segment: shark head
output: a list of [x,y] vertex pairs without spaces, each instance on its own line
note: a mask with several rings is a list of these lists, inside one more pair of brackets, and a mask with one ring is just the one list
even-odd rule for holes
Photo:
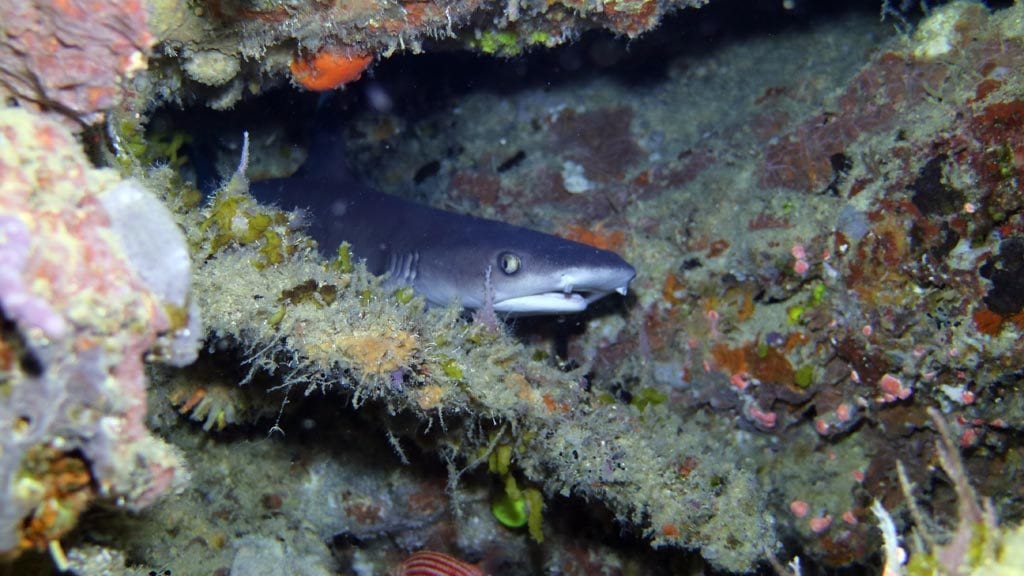
[[447,247],[442,254],[421,255],[416,289],[433,303],[457,300],[466,308],[478,309],[489,305],[495,312],[518,316],[575,313],[583,311],[593,302],[612,293],[626,294],[630,282],[636,275],[635,269],[615,253],[523,228],[501,225],[494,229],[492,234],[477,238],[475,242]]
[[[563,250],[564,259],[552,258],[550,254],[538,254],[528,251],[505,250],[496,256],[494,266],[489,273],[494,311],[515,315],[558,314],[581,312],[591,303],[611,293],[627,294],[629,283],[635,276],[636,271],[616,254],[581,245],[571,251]],[[485,301],[488,287],[485,280]]]

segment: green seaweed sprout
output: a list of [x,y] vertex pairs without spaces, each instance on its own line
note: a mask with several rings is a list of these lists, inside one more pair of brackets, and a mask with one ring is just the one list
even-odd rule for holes
[[183,179],[179,169],[188,161],[188,157],[182,153],[184,145],[191,142],[191,137],[186,132],[159,130],[147,137],[140,120],[133,116],[115,115],[110,124],[110,133],[115,153],[111,161],[124,176],[138,177],[143,175],[152,181],[159,182],[157,189],[173,210],[183,212],[198,207],[202,200],[202,194],[194,184]]
[[446,356],[442,356],[441,365],[442,372],[449,378],[453,380],[462,380],[464,376],[464,371],[460,364],[454,359]]
[[351,247],[348,242],[342,242],[337,251],[337,255],[335,259],[331,261],[330,268],[341,274],[351,274],[354,270],[354,265],[352,260]]
[[476,42],[476,47],[486,54],[505,56],[514,56],[518,55],[522,52],[522,48],[519,44],[517,35],[514,32],[506,30],[499,31],[484,31]]
[[642,388],[635,393],[632,397],[630,404],[642,411],[649,406],[663,404],[667,399],[669,395],[653,387],[648,386]]
[[799,325],[806,310],[806,306],[798,304],[787,308],[787,319],[791,325]]
[[477,38],[469,40],[470,46],[486,54],[507,57],[514,57],[520,55],[527,47],[536,46],[552,47],[558,43],[556,37],[546,31],[533,31],[524,37],[520,36],[518,31],[509,29],[503,30],[492,30],[480,31]]
[[415,297],[415,290],[410,286],[404,286],[395,290],[393,294],[396,300],[399,304],[406,305],[412,302]]
[[827,291],[827,286],[823,283],[819,282],[812,287],[807,299],[804,303],[791,305],[786,311],[788,320],[791,325],[797,325],[801,323],[804,315],[809,308],[816,307],[820,305],[824,302]]
[[270,327],[275,328],[281,324],[285,317],[287,312],[287,308],[285,305],[281,305],[276,312],[268,318],[267,322]]
[[542,518],[543,504],[543,494],[535,487],[520,488],[510,469],[513,447],[508,444],[499,444],[488,458],[488,469],[490,473],[498,475],[503,483],[503,491],[492,500],[491,507],[492,514],[498,522],[511,529],[517,529],[526,526],[529,535],[536,543],[542,543],[544,539]]
[[295,242],[291,242],[287,235],[288,224],[285,212],[271,210],[258,205],[248,194],[231,192],[233,184],[229,182],[226,187],[216,194],[210,206],[206,217],[199,226],[201,232],[212,232],[208,247],[211,255],[232,244],[242,246],[257,244],[260,259],[254,261],[253,266],[258,270],[282,263],[286,258],[295,254],[299,247]]
[[374,292],[368,288],[364,288],[359,294],[359,300],[361,305],[365,306],[369,305],[372,300],[374,296]]
[[804,365],[795,371],[793,378],[796,386],[802,389],[806,389],[812,385],[814,381],[814,367],[811,365]]
[[145,167],[161,161],[166,162],[169,167],[176,170],[188,162],[188,157],[183,152],[183,147],[192,141],[191,135],[183,131],[175,130],[156,130],[147,137],[144,128],[138,120],[133,118],[123,118],[115,123],[115,132],[122,154],[117,157],[121,169],[129,172],[135,167],[134,162]]

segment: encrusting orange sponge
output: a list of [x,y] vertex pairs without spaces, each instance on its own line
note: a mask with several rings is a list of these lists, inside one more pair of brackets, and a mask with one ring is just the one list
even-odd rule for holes
[[362,73],[374,59],[372,55],[353,54],[329,49],[324,49],[311,56],[297,56],[291,63],[289,67],[293,77],[298,84],[309,90],[316,91],[324,91],[333,89],[352,81],[359,79]]

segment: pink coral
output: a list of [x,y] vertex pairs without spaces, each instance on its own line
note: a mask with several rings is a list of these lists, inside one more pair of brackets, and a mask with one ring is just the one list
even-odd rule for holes
[[28,228],[21,220],[12,216],[0,216],[0,293],[4,312],[6,316],[18,323],[33,326],[42,331],[45,336],[52,339],[63,337],[68,329],[66,322],[45,300],[32,294],[24,283],[23,275],[28,259],[28,250],[31,240]]
[[139,0],[128,0],[115,2],[92,0],[6,0],[0,4],[0,95],[10,95],[23,104],[59,113],[81,124],[91,124],[101,120],[105,112],[117,104],[122,92],[122,79],[145,67],[146,55],[155,41],[147,28],[145,4]]
[[145,426],[146,382],[143,360],[145,354],[183,365],[196,357],[198,326],[190,291],[188,256],[185,241],[166,208],[137,182],[121,180],[114,171],[92,169],[71,133],[55,121],[22,109],[0,109],[0,135],[7,144],[0,149],[0,307],[4,321],[0,344],[23,355],[23,361],[7,364],[0,375],[6,386],[0,405],[0,428],[11,432],[0,438],[0,556],[56,539],[75,525],[72,517],[44,513],[49,510],[81,511],[84,492],[60,490],[48,485],[61,476],[33,474],[32,470],[49,470],[72,455],[83,458],[98,494],[131,508],[144,507],[188,478],[177,450],[151,435]]

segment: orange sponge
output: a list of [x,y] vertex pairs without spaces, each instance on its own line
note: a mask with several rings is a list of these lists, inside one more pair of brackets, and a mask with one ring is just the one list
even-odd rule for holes
[[306,89],[314,91],[324,91],[333,89],[352,81],[359,79],[362,73],[374,59],[372,55],[356,54],[325,49],[311,56],[297,57],[290,63],[290,70],[295,81]]

